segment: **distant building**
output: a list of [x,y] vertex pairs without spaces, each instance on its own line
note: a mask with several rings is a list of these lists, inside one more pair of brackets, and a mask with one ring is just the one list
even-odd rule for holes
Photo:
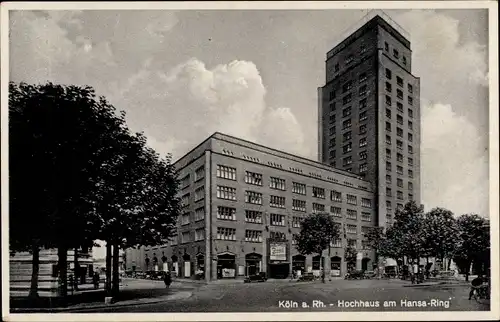
[[374,197],[370,183],[351,173],[333,168],[324,164],[219,133],[215,133],[175,163],[181,183],[180,195],[184,208],[178,222],[178,233],[170,244],[151,248],[129,249],[126,253],[126,267],[138,270],[171,270],[181,277],[190,277],[201,271],[206,280],[241,277],[265,271],[270,278],[286,278],[293,270],[320,273],[320,257],[312,255],[306,256],[299,254],[294,245],[293,235],[300,233],[300,219],[311,213],[329,212],[338,224],[342,233],[339,239],[332,243],[329,258],[328,251],[324,253],[326,274],[339,276],[345,273],[347,264],[344,258],[344,248],[348,244],[358,250],[358,259],[352,264],[360,269],[372,270],[373,253],[364,246],[363,233],[366,228],[376,225]]
[[372,11],[359,23],[365,23],[350,34],[326,54],[326,84],[318,90],[318,131],[319,135],[318,148],[319,160],[334,167],[358,174],[370,182],[376,199],[377,215],[377,224],[382,227],[393,222],[395,209],[412,200],[420,204],[420,144],[421,140],[420,79],[412,74],[411,48],[408,34],[385,14],[378,11]]

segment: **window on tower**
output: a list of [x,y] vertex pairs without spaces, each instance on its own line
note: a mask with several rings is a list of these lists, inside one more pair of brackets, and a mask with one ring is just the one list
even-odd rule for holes
[[387,79],[391,79],[392,77],[392,73],[390,69],[386,68],[385,70],[385,74]]

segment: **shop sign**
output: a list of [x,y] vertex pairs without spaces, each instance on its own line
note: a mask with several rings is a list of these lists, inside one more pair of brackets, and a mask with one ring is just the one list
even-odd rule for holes
[[287,244],[285,243],[272,242],[271,244],[270,242],[270,260],[273,261],[286,261],[287,259]]

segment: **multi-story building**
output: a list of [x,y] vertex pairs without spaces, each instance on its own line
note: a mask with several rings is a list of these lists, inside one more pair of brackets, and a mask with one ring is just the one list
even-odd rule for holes
[[366,246],[362,236],[366,228],[376,225],[374,197],[370,183],[354,174],[333,168],[327,165],[226,135],[215,133],[176,162],[175,166],[178,173],[183,210],[178,222],[178,233],[168,245],[138,250],[130,250],[126,256],[129,268],[134,261],[137,270],[168,269],[176,272],[178,276],[185,277],[201,274],[208,281],[227,277],[231,278],[265,272],[271,277],[287,277],[294,270],[303,272],[308,271],[320,274],[320,256],[299,254],[292,237],[300,232],[300,219],[307,215],[318,212],[329,212],[339,225],[341,236],[331,244],[331,248],[323,254],[326,274],[339,276],[345,272],[347,264],[344,258],[344,250],[348,244],[358,250],[356,265],[359,269],[372,269],[373,254]]
[[413,200],[420,203],[420,79],[412,74],[411,48],[408,34],[386,15],[380,12],[373,11],[362,20],[364,24],[351,33],[326,54],[326,84],[318,90],[318,129],[319,137],[318,152],[319,160],[334,167],[358,174],[371,183],[375,195],[378,218],[377,225],[382,226],[392,222],[395,209],[402,206],[408,201]]

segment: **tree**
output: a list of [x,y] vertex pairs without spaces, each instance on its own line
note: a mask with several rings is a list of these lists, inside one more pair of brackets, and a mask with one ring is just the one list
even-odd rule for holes
[[452,212],[443,208],[434,208],[424,216],[423,230],[424,236],[423,249],[427,256],[438,258],[443,262],[445,258],[449,257],[455,248],[456,242],[456,237],[458,232],[457,225]]
[[322,259],[322,267],[323,271],[322,276],[322,282],[325,283],[325,271],[323,255],[323,251],[330,247],[331,241],[339,238],[340,232],[338,225],[334,221],[332,217],[327,213],[319,213],[317,214],[310,215],[303,219],[301,223],[301,232],[295,237],[296,243],[296,247],[299,253],[307,255],[315,253],[319,255]]
[[[490,229],[488,220],[476,214],[466,214],[461,216],[457,219],[458,235],[456,239],[457,245],[454,254],[454,260],[464,273],[466,281],[468,281],[469,272],[471,264],[476,261],[482,264],[488,264],[490,255]],[[484,271],[479,273],[485,273]]]
[[356,265],[357,256],[357,252],[356,249],[351,246],[349,246],[345,248],[344,255],[344,260],[346,261],[348,268],[349,269]]
[[92,246],[95,233],[100,227],[92,210],[94,204],[93,195],[97,178],[101,176],[102,167],[107,157],[106,148],[113,143],[113,133],[123,125],[123,120],[117,117],[114,109],[101,98],[97,99],[92,88],[84,87],[55,85],[51,83],[43,85],[34,85],[9,83],[9,112],[10,214],[10,248],[18,251],[30,249],[33,255],[33,265],[30,295],[36,298],[40,248],[57,248],[59,260],[60,294],[64,299],[67,292],[67,252],[70,248]]
[[404,209],[397,209],[396,211],[394,224],[388,229],[387,234],[388,240],[390,237],[390,245],[389,250],[398,256],[406,256],[411,259],[418,260],[423,253],[424,233],[424,218],[423,207],[418,205],[412,200],[405,204]]
[[375,262],[378,267],[378,259],[379,253],[382,247],[384,247],[384,243],[386,239],[386,238],[383,227],[370,227],[365,235],[366,240],[369,247],[375,251]]

